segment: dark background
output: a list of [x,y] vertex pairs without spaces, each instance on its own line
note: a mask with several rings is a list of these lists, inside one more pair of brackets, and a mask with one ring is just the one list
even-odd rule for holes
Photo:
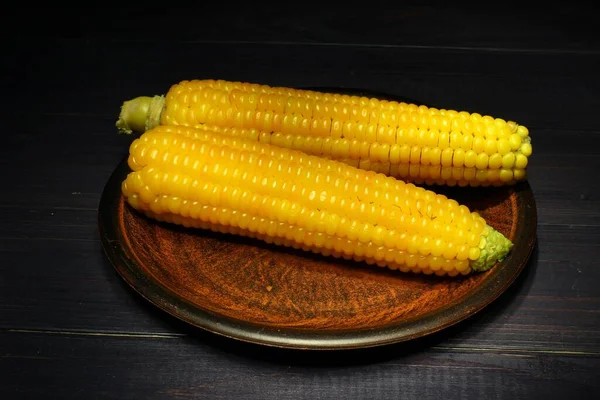
[[[596,398],[600,393],[600,246],[600,131],[598,127],[600,47],[596,6],[570,3],[557,6],[412,4],[391,2],[384,6],[364,2],[357,6],[296,3],[274,5],[201,4],[192,9],[127,7],[123,8],[17,8],[3,12],[1,79],[3,128],[0,161],[3,171],[0,189],[0,399],[51,398],[369,399],[373,398],[466,399]],[[427,104],[484,113],[521,122],[531,130],[534,150],[528,176],[538,205],[538,245],[530,263],[514,285],[482,312],[452,328],[413,342],[367,350],[330,353],[284,351],[240,343],[191,328],[148,305],[125,285],[102,254],[96,222],[98,203],[108,177],[126,153],[130,138],[117,135],[114,126],[121,101],[139,95],[164,93],[172,83],[189,78],[217,78],[293,86],[323,86],[366,89],[407,97]]]

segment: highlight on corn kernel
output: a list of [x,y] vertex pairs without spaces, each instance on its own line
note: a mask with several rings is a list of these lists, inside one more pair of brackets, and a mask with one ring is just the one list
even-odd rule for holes
[[513,245],[511,241],[486,223],[480,215],[454,200],[419,186],[333,160],[239,136],[227,136],[215,131],[184,126],[158,125],[132,141],[129,151],[128,164],[131,171],[122,183],[122,192],[128,204],[151,218],[191,228],[203,229],[255,238],[277,245],[291,247],[337,258],[344,258],[399,271],[451,277],[489,270],[508,255]]
[[186,80],[172,86],[164,96],[141,96],[124,102],[116,126],[122,134],[141,133],[158,125],[189,126],[216,131],[229,136],[246,138],[338,161],[365,170],[378,172],[417,184],[460,186],[498,186],[511,185],[526,179],[527,164],[532,153],[532,142],[527,128],[514,122],[476,113],[432,108],[426,106],[364,97],[222,80]]

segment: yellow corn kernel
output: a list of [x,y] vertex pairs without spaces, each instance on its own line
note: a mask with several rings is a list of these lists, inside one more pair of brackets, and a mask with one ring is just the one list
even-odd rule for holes
[[526,178],[526,174],[525,170],[520,169],[516,169],[514,170],[513,171],[513,178],[517,181],[523,180]]
[[517,127],[517,132],[521,137],[525,137],[529,135],[529,133],[528,129],[524,126],[523,127],[522,125]]
[[515,163],[515,167],[518,169],[525,169],[527,165],[528,161],[527,157],[524,155],[520,153],[518,153],[517,155],[516,153]]
[[477,157],[478,155],[475,151],[471,150],[470,150],[465,153],[464,161],[464,165],[467,167],[474,167],[477,161]]
[[[165,96],[140,97],[123,103],[117,126],[122,133],[142,132],[159,125],[205,127],[232,135],[242,134],[240,130],[259,131],[255,138],[267,142],[273,137],[286,137],[285,141],[274,141],[277,146],[304,151],[310,154],[358,165],[363,168],[390,174],[393,170],[396,178],[410,180],[417,176],[425,182],[452,185],[457,183],[453,177],[450,182],[441,177],[434,179],[427,175],[428,168],[420,168],[426,165],[456,166],[489,170],[498,169],[498,153],[502,158],[502,167],[506,169],[524,169],[525,159],[533,153],[528,129],[510,121],[485,115],[370,98],[241,82],[206,80],[184,80],[171,87]],[[482,186],[481,180],[468,180],[463,177],[460,184]],[[487,166],[483,167],[486,156],[488,161]],[[503,183],[513,184],[511,180]],[[404,153],[400,149],[409,149]]]
[[[456,201],[422,188],[385,175],[359,169],[334,160],[329,160],[247,138],[234,137],[210,130],[179,126],[159,126],[147,131],[132,143],[128,163],[132,170],[122,184],[122,192],[131,206],[156,219],[186,226],[258,238],[270,243],[301,248],[325,255],[337,254],[358,261],[367,259],[380,266],[415,272],[454,276],[469,271],[489,269],[510,250],[511,242],[486,224],[481,217]],[[478,249],[487,251],[487,257],[472,257]],[[496,259],[488,253],[500,250]],[[491,246],[481,248],[486,239]],[[456,170],[457,177],[463,173]]]
[[518,134],[514,134],[510,136],[509,141],[511,148],[514,151],[518,150],[521,145],[522,141],[522,139],[520,135]]
[[504,169],[504,168],[500,170],[500,179],[504,182],[508,182],[513,179],[513,171],[508,169]]
[[514,167],[515,161],[516,158],[514,153],[508,153],[503,156],[502,163],[502,167],[505,169],[510,169]]
[[453,161],[453,150],[450,148],[446,148],[442,151],[441,156],[441,165],[444,167],[448,167],[452,165]]
[[488,167],[489,156],[485,153],[480,153],[479,155],[478,153],[476,160],[475,167],[480,170],[486,170]]
[[480,154],[485,152],[486,148],[486,139],[480,136],[476,136],[474,139],[472,148],[475,153]]
[[459,148],[460,149],[455,150],[453,156],[452,164],[457,167],[462,167],[464,164],[465,157],[465,153],[463,149]]
[[531,143],[523,143],[521,147],[521,153],[526,157],[527,157],[531,156],[532,152],[532,148]]
[[491,156],[497,152],[498,148],[498,141],[494,139],[487,139],[485,145],[485,153],[489,156]]
[[511,145],[508,139],[504,138],[502,138],[498,140],[497,147],[498,152],[501,156],[505,156],[507,154],[511,152]]
[[430,149],[429,156],[429,163],[434,166],[441,165],[442,149],[438,147],[435,147]]
[[489,157],[488,161],[489,169],[494,170],[498,169],[502,166],[503,162],[503,157],[499,154],[501,153],[494,153]]

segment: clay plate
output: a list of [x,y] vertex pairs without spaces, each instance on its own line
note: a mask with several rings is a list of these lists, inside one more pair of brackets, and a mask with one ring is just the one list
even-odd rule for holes
[[258,241],[197,230],[190,230],[153,221],[136,212],[125,203],[119,187],[129,171],[125,158],[117,167],[107,183],[99,205],[99,226],[103,248],[114,268],[135,291],[161,309],[186,322],[209,331],[236,339],[271,346],[306,349],[345,349],[376,346],[413,339],[444,329],[480,311],[508,288],[525,266],[535,243],[537,222],[536,205],[530,186],[526,182],[508,188],[434,188],[477,211],[495,228],[512,240],[515,246],[509,257],[487,272],[466,277],[444,278],[401,273],[363,264],[332,259],[269,245]]

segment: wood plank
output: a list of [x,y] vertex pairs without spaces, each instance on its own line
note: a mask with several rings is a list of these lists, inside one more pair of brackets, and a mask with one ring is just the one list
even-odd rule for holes
[[136,294],[131,289],[118,275],[105,258],[99,240],[62,240],[58,237],[50,237],[40,240],[0,240],[0,269],[4,278],[0,281],[0,311],[2,315],[0,328],[18,328],[137,332],[175,332],[182,324],[160,312]]
[[[189,332],[187,327],[148,304],[130,289],[115,272],[104,257],[94,229],[90,227],[87,238],[82,235],[78,240],[66,238],[59,232],[51,239],[49,229],[39,240],[3,239],[0,243],[0,305],[3,315],[0,328],[52,329],[112,332]],[[600,338],[600,330],[597,323],[600,304],[595,283],[600,279],[600,273],[593,260],[600,258],[600,250],[597,246],[600,230],[583,227],[570,232],[539,227],[540,247],[526,270],[515,284],[495,302],[470,320],[442,333],[439,337],[448,346],[536,349],[567,349],[573,351],[589,351],[597,348]],[[52,299],[41,304],[40,299]],[[73,231],[77,232],[77,227],[68,227]]]
[[300,353],[236,344],[203,335],[195,337],[91,336],[13,332],[0,333],[0,367],[4,372],[0,377],[0,396],[4,398],[45,397],[49,393],[62,399],[86,397],[112,399],[135,393],[136,398],[276,399],[314,399],[411,398],[436,399],[441,397],[455,399],[563,399],[576,394],[579,399],[592,399],[600,391],[600,355],[596,353],[585,354],[488,351],[451,351],[423,342],[357,352],[338,352]]
[[593,32],[595,9],[594,5],[563,3],[560,7],[530,8],[520,4],[518,9],[491,4],[480,4],[476,7],[464,7],[426,2],[415,4],[406,3],[387,8],[356,6],[349,2],[342,7],[333,3],[320,3],[318,13],[312,7],[296,7],[292,12],[276,5],[265,7],[240,3],[235,6],[212,4],[209,18],[205,6],[186,8],[153,7],[149,8],[122,6],[117,9],[107,7],[97,8],[89,5],[67,9],[25,9],[7,10],[7,14],[30,21],[42,30],[12,29],[9,34],[23,36],[39,36],[41,31],[45,37],[100,39],[121,39],[141,41],[170,41],[177,40],[210,41],[300,42],[395,46],[463,47],[493,51],[505,50],[585,51],[600,49],[600,42]]
[[[276,85],[299,86],[355,87],[398,95],[434,106],[479,112],[517,121],[534,129],[544,128],[582,130],[595,128],[596,94],[599,86],[596,78],[600,54],[519,54],[498,52],[474,53],[459,49],[433,50],[418,48],[377,48],[346,46],[315,46],[303,44],[231,44],[152,42],[51,41],[39,39],[15,41],[13,51],[16,62],[13,75],[20,84],[6,88],[15,108],[28,115],[40,113],[89,114],[115,118],[122,101],[136,96],[163,93],[173,84],[182,79],[215,78],[258,82]],[[95,70],[93,77],[87,74],[90,70]],[[60,93],[60,101],[55,100],[56,93]],[[238,68],[245,64],[252,68]]]

